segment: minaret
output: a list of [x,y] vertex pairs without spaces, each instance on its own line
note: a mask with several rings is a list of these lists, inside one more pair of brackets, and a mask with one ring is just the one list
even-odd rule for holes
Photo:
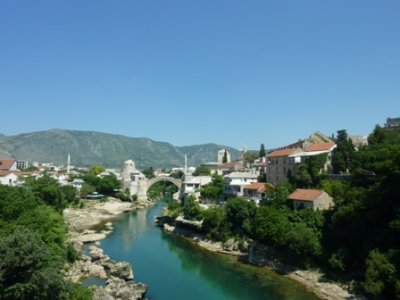
[[187,156],[185,153],[185,159],[184,174],[186,175],[188,170],[187,165]]
[[70,154],[68,154],[67,161],[67,174],[71,173],[70,172]]

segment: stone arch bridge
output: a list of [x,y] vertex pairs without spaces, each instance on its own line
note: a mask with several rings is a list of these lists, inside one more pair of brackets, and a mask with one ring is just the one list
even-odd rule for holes
[[174,199],[178,199],[179,197],[183,182],[181,179],[177,179],[172,177],[154,177],[156,178],[148,179],[143,179],[137,182],[136,187],[137,188],[132,188],[135,186],[131,186],[131,195],[137,195],[139,200],[142,200],[147,199],[147,193],[150,187],[154,184],[161,181],[165,181],[173,183],[174,185],[178,187],[178,192],[174,194]]

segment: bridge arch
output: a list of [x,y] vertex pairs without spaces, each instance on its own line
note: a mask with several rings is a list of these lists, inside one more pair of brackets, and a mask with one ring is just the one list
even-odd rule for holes
[[174,199],[178,200],[181,190],[181,189],[183,182],[181,179],[179,179],[171,177],[154,177],[156,178],[148,179],[146,182],[146,186],[144,191],[143,192],[143,193],[147,199],[147,193],[151,186],[158,182],[163,181],[171,182],[172,183],[177,187],[178,187],[178,191],[175,195],[174,193]]
[[154,184],[161,181],[167,181],[172,183],[176,186],[177,186],[180,191],[181,188],[183,183],[181,179],[179,179],[171,177],[154,177],[156,178],[148,179],[147,182],[147,190]]

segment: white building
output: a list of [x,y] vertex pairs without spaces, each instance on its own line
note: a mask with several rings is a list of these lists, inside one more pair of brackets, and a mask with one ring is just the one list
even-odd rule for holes
[[76,178],[69,184],[74,187],[79,191],[82,187],[83,183],[84,185],[84,180],[77,178]]
[[224,176],[224,194],[228,196],[233,196],[242,197],[244,194],[244,188],[249,185],[253,183],[257,182],[257,174],[255,174],[247,172],[234,172]]
[[14,173],[16,172],[6,171],[0,171],[0,184],[5,185],[14,186],[16,185],[18,180],[18,176]]
[[184,180],[182,189],[183,191],[183,196],[184,202],[185,204],[188,197],[188,196],[193,195],[198,199],[200,196],[200,191],[199,191],[201,187],[211,182],[213,177],[209,176],[198,176],[186,175]]

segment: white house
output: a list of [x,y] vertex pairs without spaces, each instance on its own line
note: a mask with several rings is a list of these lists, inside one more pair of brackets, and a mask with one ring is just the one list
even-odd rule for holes
[[273,188],[273,185],[268,183],[258,182],[256,182],[251,184],[244,187],[244,198],[248,199],[259,205],[260,201],[264,199],[266,199],[266,193],[269,189]]
[[69,184],[74,187],[78,190],[80,190],[83,184],[84,184],[84,180],[77,178],[76,178]]
[[8,171],[0,171],[0,184],[12,186],[16,185],[18,180],[18,175],[17,177],[16,172]]
[[253,183],[257,182],[257,174],[255,174],[247,172],[234,172],[224,176],[224,194],[228,196],[235,196],[242,197],[244,194],[244,188],[249,185]]
[[185,179],[182,187],[184,200],[185,203],[189,195],[193,195],[198,199],[200,195],[199,189],[203,186],[211,182],[213,177],[209,176],[199,176],[185,175]]

